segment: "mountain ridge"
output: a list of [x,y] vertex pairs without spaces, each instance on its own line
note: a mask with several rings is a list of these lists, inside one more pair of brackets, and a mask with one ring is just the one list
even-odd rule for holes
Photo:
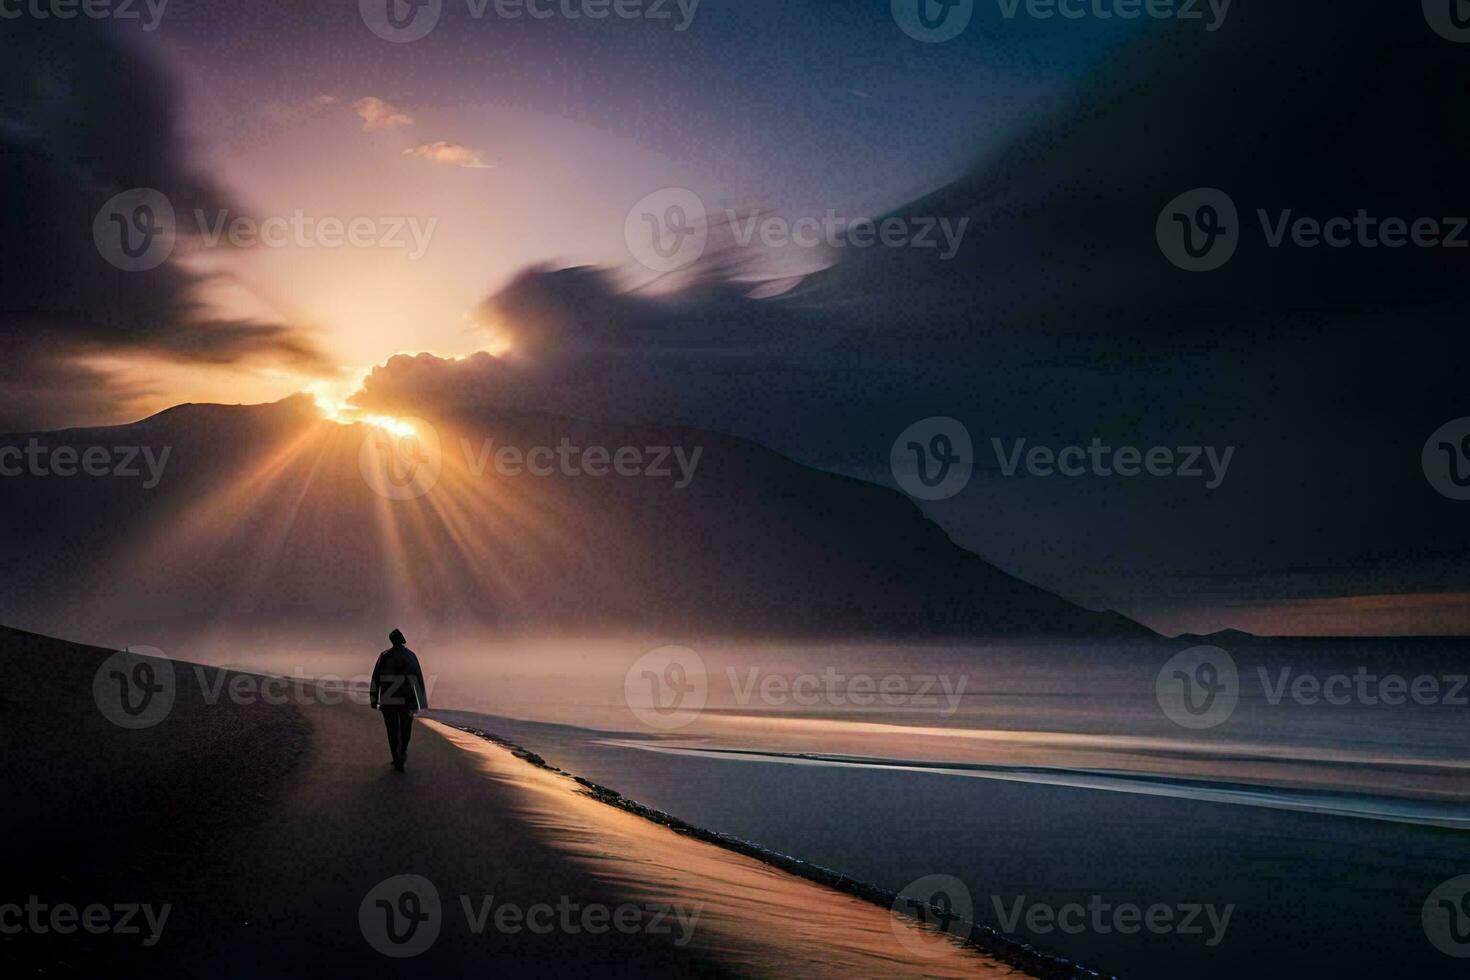
[[[955,544],[913,501],[888,488],[805,466],[751,441],[693,428],[616,423],[480,408],[440,412],[414,423],[437,438],[440,476],[424,494],[393,500],[370,472],[371,440],[394,439],[368,424],[345,425],[321,419],[308,398],[299,396],[262,406],[179,405],[128,425],[0,436],[0,448],[27,443],[143,447],[167,461],[155,489],[125,478],[20,476],[0,480],[0,502],[18,529],[0,547],[0,571],[13,586],[0,603],[0,618],[32,628],[80,618],[97,628],[143,626],[156,618],[192,622],[317,622],[366,614],[425,615],[439,621],[509,628],[706,630],[734,635],[838,636],[1153,635],[1118,614],[1091,612],[1011,576]],[[553,460],[560,447],[582,451],[588,466],[531,475],[527,459]],[[626,479],[611,471],[637,456],[646,471]],[[652,472],[658,457],[669,475]]]

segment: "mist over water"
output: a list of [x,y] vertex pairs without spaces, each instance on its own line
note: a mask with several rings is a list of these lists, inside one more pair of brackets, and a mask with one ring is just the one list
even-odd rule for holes
[[[1172,719],[1160,700],[1158,681],[1186,641],[1159,640],[1104,643],[1000,641],[967,643],[785,642],[654,636],[558,637],[452,633],[404,624],[409,644],[423,660],[434,708],[461,710],[656,741],[663,750],[733,750],[769,754],[831,754],[939,767],[959,765],[1126,772],[1458,804],[1470,802],[1464,759],[1470,755],[1470,730],[1463,724],[1470,690],[1452,644],[1444,641],[1243,641],[1228,654],[1238,676],[1238,694],[1227,715],[1205,727],[1187,728]],[[171,657],[270,673],[363,680],[386,639],[361,630],[330,635],[212,634],[144,641]]]

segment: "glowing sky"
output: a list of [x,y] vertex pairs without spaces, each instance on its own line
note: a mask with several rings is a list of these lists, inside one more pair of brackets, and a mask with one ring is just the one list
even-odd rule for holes
[[[277,321],[308,333],[339,371],[236,364],[205,366],[110,357],[89,362],[147,393],[117,408],[119,420],[182,401],[262,402],[304,389],[330,400],[342,400],[370,367],[397,353],[426,351],[448,356],[505,348],[495,326],[470,314],[483,299],[531,263],[596,264],[626,269],[630,282],[649,277],[629,261],[622,228],[631,204],[668,185],[692,188],[714,207],[771,208],[790,215],[868,215],[937,188],[1033,112],[1116,33],[1109,29],[1080,32],[1023,19],[939,45],[917,44],[897,29],[886,2],[793,4],[764,0],[711,0],[697,7],[687,29],[653,21],[502,20],[450,2],[433,34],[414,43],[389,44],[368,31],[354,2],[309,6],[290,3],[169,7],[157,29],[123,38],[174,77],[189,161],[224,186],[237,216],[417,222],[422,247],[197,247],[182,260],[187,268],[214,275],[202,292],[218,315]],[[773,263],[770,272],[802,272],[823,264],[819,253]]]

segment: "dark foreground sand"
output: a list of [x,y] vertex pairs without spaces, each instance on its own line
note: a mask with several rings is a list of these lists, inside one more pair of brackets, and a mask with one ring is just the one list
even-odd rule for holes
[[[286,705],[255,698],[255,679],[240,679],[245,695],[207,700],[218,672],[176,663],[173,707],[157,725],[132,731],[107,720],[93,695],[93,681],[108,652],[6,630],[0,634],[0,705],[5,735],[0,771],[5,800],[0,849],[0,971],[3,975],[260,977],[341,975],[346,971],[397,976],[932,976],[1017,975],[1010,967],[937,938],[875,906],[592,800],[572,780],[535,768],[504,749],[434,722],[418,723],[406,775],[390,770],[379,715],[358,703],[325,704],[318,688],[290,687]],[[433,887],[415,900],[384,880],[412,874]],[[410,934],[407,918],[394,918],[400,945],[387,936],[389,910],[420,918]],[[113,924],[106,930],[80,928],[85,918]]]

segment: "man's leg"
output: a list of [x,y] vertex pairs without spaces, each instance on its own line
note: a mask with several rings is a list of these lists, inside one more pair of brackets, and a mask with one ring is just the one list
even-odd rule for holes
[[381,712],[385,724],[392,760],[396,764],[401,760],[400,748],[398,711],[385,707]]
[[399,756],[400,761],[406,761],[406,757],[414,720],[414,713],[409,710],[400,711],[401,719],[400,725]]

